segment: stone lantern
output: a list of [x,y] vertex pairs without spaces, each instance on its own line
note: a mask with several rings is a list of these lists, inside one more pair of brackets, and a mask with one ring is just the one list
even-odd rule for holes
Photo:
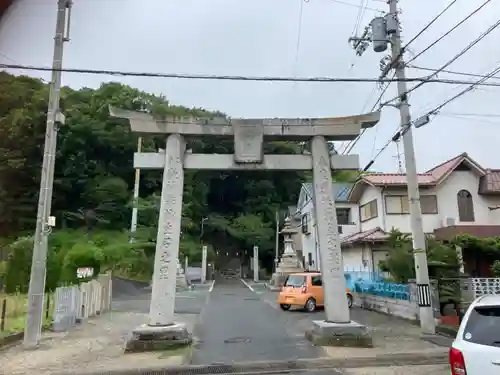
[[284,238],[284,251],[278,264],[275,272],[272,277],[271,284],[275,286],[279,286],[282,285],[290,274],[304,271],[293,247],[293,235],[299,232],[291,226],[291,219],[287,217],[284,222],[284,227],[280,234],[282,234]]

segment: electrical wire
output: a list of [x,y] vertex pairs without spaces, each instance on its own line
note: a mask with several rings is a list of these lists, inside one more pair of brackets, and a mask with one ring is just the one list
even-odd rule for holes
[[384,145],[375,156],[365,167],[362,171],[367,171],[374,163],[377,158],[385,151],[392,142],[396,142],[404,133],[408,128],[420,119],[426,116],[434,116],[438,115],[440,110],[448,104],[462,96],[471,91],[484,81],[490,78],[499,72],[500,72],[500,65],[491,72],[479,80],[452,97],[433,109],[425,114],[421,116],[416,120],[412,121],[409,126],[404,129],[400,129],[400,125],[396,132]]
[[[362,130],[359,135],[346,146],[342,153],[342,155],[344,155],[350,152],[354,147],[366,131],[368,129],[362,129]],[[385,93],[390,85],[390,83],[389,82],[381,92],[377,100],[372,107],[370,111],[371,112],[375,109],[382,99]],[[395,75],[394,73],[393,78]]]
[[482,78],[475,83],[467,87],[441,104],[432,109],[422,116],[419,117],[421,118],[427,116],[431,116],[435,115],[444,107],[450,103],[471,91],[481,83],[498,73],[500,72],[500,66],[496,68],[483,78]]
[[[58,71],[72,73],[100,75],[123,76],[137,76],[142,77],[165,78],[204,80],[220,80],[243,81],[285,82],[300,82],[323,83],[348,82],[357,83],[392,82],[404,81],[405,82],[437,83],[446,84],[469,84],[472,82],[464,80],[442,79],[423,77],[416,77],[406,78],[402,80],[397,79],[375,78],[315,77],[298,77],[276,76],[245,76],[223,75],[196,74],[180,73],[162,73],[121,71],[107,70],[82,69],[67,68],[56,69]],[[38,71],[53,71],[53,67],[39,67],[26,65],[12,64],[0,64],[0,68],[9,69],[16,69]],[[500,83],[481,83],[482,86],[489,86],[500,87]]]
[[[407,43],[401,48],[401,52],[399,57],[394,60],[398,61],[402,54],[404,53],[405,49],[417,39],[435,23],[439,18],[455,4],[458,0],[453,0],[450,4],[439,13],[423,28]],[[487,0],[490,1],[492,0]]]
[[[446,63],[429,76],[429,80],[436,76],[454,62],[466,53],[477,44],[493,31],[500,25],[500,20],[491,26],[477,38],[472,42],[468,44],[465,48]],[[382,106],[384,106],[390,103],[395,100],[399,99],[403,95],[407,95],[422,86],[426,82],[421,82],[409,89],[405,92],[383,103]]]
[[[463,76],[473,77],[478,78],[482,78],[486,76],[482,74],[473,73],[461,72],[460,71],[446,70],[444,69],[439,72],[445,73]],[[413,65],[407,65],[408,69],[409,68],[425,71],[436,72],[439,70],[435,68],[430,68],[417,66]],[[493,76],[488,79],[499,80],[500,80],[500,76]]]
[[[402,47],[399,54],[390,64],[391,67],[401,58],[407,47],[413,43],[417,39],[426,31],[447,11],[459,0],[453,0],[448,6],[439,13],[418,32],[411,40]],[[366,131],[364,128],[359,135],[352,141],[348,144],[344,150],[343,154],[351,151],[356,144]],[[371,111],[379,104],[384,94],[388,88],[389,84],[384,88],[381,94]],[[375,145],[376,136],[375,137],[373,149]]]
[[435,41],[428,46],[423,50],[416,55],[411,58],[407,63],[409,63],[415,60],[419,57],[437,44],[449,35],[459,27],[473,16],[489,3],[493,0],[487,0],[467,16],[459,22],[456,24],[449,30]]

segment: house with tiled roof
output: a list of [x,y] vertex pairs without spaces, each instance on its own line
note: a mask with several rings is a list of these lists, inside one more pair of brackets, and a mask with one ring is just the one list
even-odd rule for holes
[[[463,153],[434,167],[427,171],[418,175],[422,221],[424,232],[442,240],[450,239],[458,234],[469,234],[480,237],[500,236],[500,192],[500,170],[487,169],[477,163],[467,154]],[[348,238],[343,238],[343,247],[352,249],[357,247],[366,251],[366,248],[379,249],[383,248],[384,237],[394,227],[405,233],[411,233],[411,228],[407,190],[407,178],[405,174],[380,173],[369,173],[359,178],[350,191],[348,201],[359,205],[359,232]],[[474,255],[464,253],[463,257],[466,265],[466,272],[476,275],[486,275],[489,271],[490,262],[486,259],[480,265]],[[373,267],[378,264],[377,259],[371,262]]]
[[[418,175],[423,231],[439,239],[446,240],[460,234],[469,234],[479,237],[500,236],[500,170],[486,168],[478,164],[468,154],[463,153],[434,167],[427,171]],[[336,187],[337,214],[341,238],[344,266],[345,270],[377,271],[379,261],[385,259],[387,252],[386,240],[391,229],[395,228],[405,233],[411,233],[411,229],[407,191],[407,178],[405,174],[389,173],[367,173],[349,186],[344,184],[345,190],[338,196],[340,190]],[[463,257],[466,272],[475,276],[488,276],[492,259],[478,259],[477,255],[464,249]],[[304,233],[302,245],[304,255],[318,253],[312,234]],[[349,217],[348,221],[343,221],[343,208],[348,208]],[[312,197],[312,186],[307,187],[303,186],[302,190],[308,190]],[[301,207],[300,199],[306,199],[301,190],[298,207]],[[307,210],[313,212],[314,208],[312,204]],[[342,221],[348,223],[340,228]],[[318,261],[314,258],[316,266]]]

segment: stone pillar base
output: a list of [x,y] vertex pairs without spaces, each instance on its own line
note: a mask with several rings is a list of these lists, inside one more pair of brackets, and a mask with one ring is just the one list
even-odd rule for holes
[[353,321],[346,323],[336,323],[324,321],[313,321],[313,327],[311,331],[306,332],[306,338],[317,346],[329,346],[352,347],[358,347],[369,348],[373,347],[372,337],[370,335],[365,326]]
[[133,333],[132,338],[126,342],[125,351],[127,353],[155,351],[173,350],[188,346],[192,343],[192,335],[188,330],[186,325],[174,323],[166,326],[150,326],[145,324],[138,327],[131,333]]

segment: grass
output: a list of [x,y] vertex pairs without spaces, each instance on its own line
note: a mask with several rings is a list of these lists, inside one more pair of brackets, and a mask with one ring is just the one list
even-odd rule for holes
[[[5,294],[0,292],[0,314],[1,316],[1,311],[4,301],[6,301],[6,310],[4,320],[4,329],[0,331],[0,338],[7,336],[14,333],[18,333],[24,331],[26,316],[28,301],[27,295],[23,294]],[[43,324],[43,328],[48,328],[51,324],[54,302],[52,293],[48,296],[49,304],[49,310],[47,315],[47,296],[44,303]]]

